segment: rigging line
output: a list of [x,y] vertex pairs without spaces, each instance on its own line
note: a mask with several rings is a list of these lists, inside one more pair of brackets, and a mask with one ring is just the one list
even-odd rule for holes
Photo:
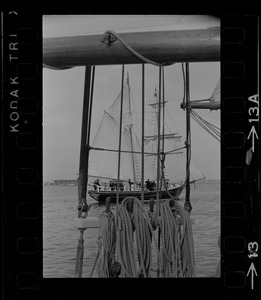
[[216,129],[218,129],[216,130],[220,132],[220,128],[212,123],[211,123],[207,121],[206,121],[210,126]]
[[213,132],[215,128],[217,132],[220,131],[220,128],[213,124],[209,122],[199,115],[195,110],[191,110],[193,114],[197,115],[198,117],[199,118],[210,127],[213,128]]
[[[114,149],[105,148],[95,147],[89,146],[89,150],[102,151],[114,152],[118,152],[118,150]],[[171,154],[175,154],[176,151],[177,153],[177,154],[184,153],[182,152],[177,152],[178,151],[186,148],[185,146],[180,148],[179,148],[168,151],[165,153],[166,155]],[[121,150],[122,153],[129,153],[142,154],[142,152],[126,150]],[[156,156],[157,154],[157,152],[153,153],[154,152],[144,152],[145,155],[152,156]]]
[[183,83],[183,105],[185,111],[185,103],[186,89],[186,81],[184,67],[184,63],[181,64],[182,69]]
[[217,135],[217,136],[211,131],[203,124],[194,117],[194,115],[191,115],[192,118],[205,130],[213,137],[218,141],[220,141],[220,136]]
[[186,63],[186,144],[187,148],[186,159],[186,172],[187,176],[186,181],[186,188],[185,203],[184,205],[188,211],[189,213],[192,209],[190,202],[190,173],[191,153],[191,135],[190,114],[190,109],[191,111],[190,102],[190,79],[189,74],[190,76],[189,67],[189,63]]
[[[157,182],[156,201],[156,216],[159,217],[160,213],[160,201],[159,203],[160,197],[159,189],[160,169],[160,148],[161,144],[160,142],[161,130],[160,126],[161,116],[161,88],[162,72],[162,68],[160,65],[159,70],[159,87],[158,112],[158,135],[157,160]],[[160,261],[158,256],[157,263],[157,275],[159,278],[160,272]],[[158,247],[160,250],[160,229],[158,232]]]
[[166,66],[174,64],[172,63],[158,63],[151,60],[145,57],[139,53],[135,50],[120,37],[120,35],[113,31],[109,30],[110,31],[106,31],[105,34],[111,35],[115,38],[119,40],[124,47],[128,50],[135,56],[142,61],[146,63],[148,63],[157,66]]
[[122,123],[123,105],[123,97],[124,79],[124,65],[122,65],[122,73],[121,92],[121,96],[120,115],[120,120],[119,137],[118,156],[118,165],[117,184],[117,189],[116,208],[116,226],[118,226],[118,215],[119,197],[119,191],[120,173],[121,155],[121,149],[122,131]]
[[199,120],[199,122],[203,123],[206,127],[218,136],[220,136],[220,131],[219,131],[211,126],[210,126],[208,122],[206,121],[199,115],[193,111],[192,113],[191,111],[191,115],[195,115],[193,116]]
[[201,117],[193,111],[192,113],[191,111],[191,116],[194,116],[198,121],[199,122],[205,125],[210,130],[214,133],[218,135],[220,134],[217,129],[216,129],[209,125],[209,123],[207,122]]
[[216,135],[219,136],[220,136],[220,133],[215,130],[214,130],[206,124],[196,115],[195,114],[191,114],[191,115],[196,122],[205,129],[209,132],[211,132]]
[[[187,86],[187,78],[184,67],[184,63],[181,64],[182,69],[183,85],[183,110],[186,110],[187,104],[189,104],[190,102],[190,98],[188,103],[187,103],[186,99],[188,95]],[[186,171],[186,175],[184,181],[183,188],[188,185],[190,180],[189,178],[190,174]],[[188,156],[188,146],[187,141],[188,143],[188,138],[187,136],[185,147],[187,150],[187,158]],[[187,190],[189,189],[188,187]],[[190,109],[191,111],[191,108]]]
[[[134,183],[136,183],[137,180],[136,175],[136,158],[134,152],[133,132],[132,127],[133,127],[132,118],[132,109],[130,95],[129,78],[128,76],[127,80],[128,88],[128,96],[129,114],[130,124],[128,125],[130,137],[131,148],[132,152],[132,159],[133,177]],[[135,188],[135,184],[134,185],[134,190]]]
[[94,83],[95,75],[95,66],[92,66],[92,70],[91,83],[90,100],[90,112],[88,120],[88,133],[87,138],[88,136],[87,143],[87,147],[88,147],[90,143],[90,139],[91,123],[92,112],[93,100]]
[[193,116],[195,121],[201,126],[205,129],[212,132],[214,134],[220,137],[220,133],[215,130],[214,129],[210,127],[206,124],[199,118],[193,114],[190,116]]
[[141,196],[142,204],[144,204],[144,150],[145,152],[144,146],[145,128],[145,67],[143,63],[142,66],[142,166],[141,183],[142,191]]
[[[164,154],[172,154],[172,153],[186,148],[186,146],[185,146],[183,147],[182,147],[168,151]],[[183,152],[182,151],[182,153],[183,153]]]
[[165,148],[165,138],[164,140],[165,132],[165,86],[164,71],[164,67],[162,67],[162,97],[163,105],[162,110],[163,108],[162,123],[162,143],[162,150],[161,167],[161,178],[160,189],[162,189],[162,185],[163,179],[162,177],[164,172],[165,154],[164,150]]
[[159,88],[158,109],[157,113],[158,117],[157,119],[158,123],[158,137],[157,154],[157,204],[159,200],[159,188],[160,170],[160,161],[161,145],[160,141],[161,131],[161,94],[161,87],[162,71],[162,67],[159,67]]

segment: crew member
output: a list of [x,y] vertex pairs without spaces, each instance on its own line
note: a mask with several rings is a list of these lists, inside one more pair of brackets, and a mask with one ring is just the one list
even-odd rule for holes
[[94,182],[94,188],[96,191],[99,185],[100,187],[99,179],[96,179]]
[[146,189],[149,191],[151,191],[151,183],[149,179],[145,182],[146,184]]
[[129,189],[131,192],[131,187],[133,183],[134,182],[131,182],[130,178],[128,181],[129,185]]

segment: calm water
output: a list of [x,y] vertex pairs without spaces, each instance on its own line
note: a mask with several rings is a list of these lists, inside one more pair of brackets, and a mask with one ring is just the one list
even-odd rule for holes
[[[74,277],[76,251],[79,235],[79,231],[74,226],[74,218],[77,217],[77,187],[73,186],[44,186],[43,205],[43,277],[58,277],[62,278],[69,277]],[[220,185],[218,181],[197,183],[195,190],[192,185],[191,196],[191,201],[193,208],[190,216],[196,220],[193,226],[194,247],[196,266],[196,277],[214,277],[220,257],[220,253],[217,242],[220,232]],[[97,243],[98,229],[87,229],[84,234],[85,246],[83,269],[83,277],[89,277],[97,252]],[[99,216],[104,209],[104,206],[93,205],[90,210],[89,216]],[[184,196],[181,196],[180,204],[183,206],[184,202]],[[88,204],[96,202],[91,199],[89,199]],[[96,273],[92,276],[95,277]]]

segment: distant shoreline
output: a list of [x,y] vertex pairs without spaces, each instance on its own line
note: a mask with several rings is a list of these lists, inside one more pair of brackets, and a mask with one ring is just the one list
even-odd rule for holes
[[[56,180],[43,182],[43,185],[46,186],[52,185],[57,186],[77,186],[78,184],[78,183],[77,179],[67,179],[69,180],[62,179],[58,179],[60,180]],[[204,180],[196,182],[196,184],[210,183],[213,182],[219,182],[222,180],[220,179],[204,179]]]

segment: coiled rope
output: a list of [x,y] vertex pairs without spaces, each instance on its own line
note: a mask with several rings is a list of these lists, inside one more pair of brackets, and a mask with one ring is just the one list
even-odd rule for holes
[[122,267],[122,277],[151,277],[151,263],[152,259],[151,242],[153,238],[156,248],[157,253],[159,256],[159,251],[157,247],[156,238],[151,225],[149,218],[140,201],[140,200],[134,197],[127,197],[122,202],[119,208],[118,227],[118,258]]
[[[119,206],[118,215],[117,242],[116,239],[116,229],[115,218],[112,212],[103,212],[100,218],[100,227],[98,239],[98,251],[93,269],[91,273],[91,278],[96,265],[98,277],[118,277],[121,272],[121,277],[152,277],[152,239],[154,243],[156,252],[156,258],[159,263],[157,277],[193,277],[195,273],[194,244],[191,221],[188,212],[173,199],[163,199],[159,214],[155,211],[151,211],[146,212],[140,200],[134,197],[126,197]],[[161,250],[159,248],[154,230],[161,230],[160,240]],[[117,244],[117,258],[118,262],[115,261],[116,253],[116,242]]]
[[[175,201],[173,206],[172,209],[180,218],[180,222],[182,225],[180,228],[180,243],[181,265],[181,270],[180,270],[182,277],[193,277],[195,272],[195,267],[194,248],[194,244],[192,228],[192,224],[188,212]],[[168,199],[167,201],[170,206],[170,202]]]
[[167,199],[162,202],[159,218],[155,212],[149,212],[150,218],[155,230],[155,225],[160,227],[161,233],[160,237],[162,248],[160,254],[160,260],[161,264],[159,274],[160,277],[193,277],[195,273],[194,244],[191,220],[188,212],[178,204],[178,202],[173,199]]
[[94,265],[91,273],[90,277],[92,277],[95,267],[97,267],[97,272],[99,277],[104,278],[113,277],[117,277],[120,271],[120,267],[115,260],[116,246],[116,229],[115,218],[113,214],[110,210],[106,210],[101,214],[100,219],[100,227],[98,237],[98,250]]

